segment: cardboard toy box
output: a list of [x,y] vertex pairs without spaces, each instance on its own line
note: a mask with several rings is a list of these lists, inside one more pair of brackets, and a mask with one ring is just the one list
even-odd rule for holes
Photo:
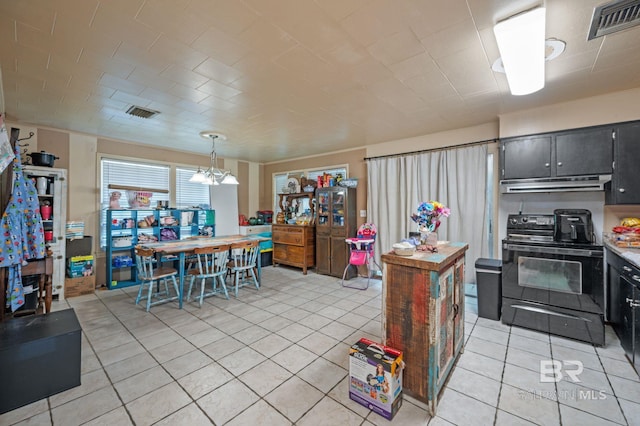
[[404,366],[402,359],[402,352],[364,338],[351,346],[350,351],[349,373],[350,377],[349,398],[390,420],[394,417],[402,404],[402,370]]
[[74,297],[87,294],[92,294],[95,290],[95,286],[96,278],[94,274],[90,276],[82,276],[75,278],[65,278],[64,294],[65,298]]
[[67,268],[67,276],[73,278],[93,275],[94,256],[90,255],[84,256],[76,256],[69,258]]

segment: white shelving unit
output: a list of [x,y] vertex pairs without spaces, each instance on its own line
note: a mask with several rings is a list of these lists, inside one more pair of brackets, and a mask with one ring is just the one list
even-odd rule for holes
[[23,167],[25,178],[34,180],[34,185],[38,178],[43,177],[47,179],[47,189],[46,194],[39,194],[38,196],[41,206],[47,203],[52,206],[52,214],[49,220],[43,220],[44,231],[53,231],[52,239],[46,242],[47,247],[52,251],[53,263],[52,288],[52,293],[55,298],[57,294],[59,301],[64,299],[66,237],[65,235],[67,208],[67,170],[65,169],[25,165]]

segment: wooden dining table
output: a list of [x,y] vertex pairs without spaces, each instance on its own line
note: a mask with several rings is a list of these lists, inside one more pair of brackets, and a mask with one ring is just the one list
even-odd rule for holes
[[[141,246],[154,250],[158,254],[165,257],[164,261],[169,261],[168,256],[176,256],[179,263],[179,293],[178,297],[179,301],[179,308],[182,309],[183,304],[185,269],[185,260],[187,255],[192,253],[197,248],[213,247],[248,241],[268,241],[269,238],[253,235],[227,235],[229,236],[209,237],[193,237],[181,240],[163,241],[141,244]],[[258,254],[257,261],[258,282],[261,283],[261,256]]]

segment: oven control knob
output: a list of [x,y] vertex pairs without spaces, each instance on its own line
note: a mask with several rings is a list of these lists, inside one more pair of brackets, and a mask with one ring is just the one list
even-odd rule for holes
[[527,217],[523,217],[522,220],[523,224],[524,223],[528,222],[528,218]]
[[518,221],[516,218],[510,218],[509,221],[512,225],[516,225]]

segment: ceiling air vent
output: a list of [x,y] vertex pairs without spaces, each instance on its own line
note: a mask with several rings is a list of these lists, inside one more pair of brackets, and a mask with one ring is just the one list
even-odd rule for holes
[[147,109],[133,105],[125,112],[128,114],[136,117],[145,118],[145,119],[150,118],[160,113],[159,111],[158,111]]
[[617,0],[599,6],[595,8],[588,36],[588,40],[590,40],[630,28],[636,25],[640,24],[640,0]]

